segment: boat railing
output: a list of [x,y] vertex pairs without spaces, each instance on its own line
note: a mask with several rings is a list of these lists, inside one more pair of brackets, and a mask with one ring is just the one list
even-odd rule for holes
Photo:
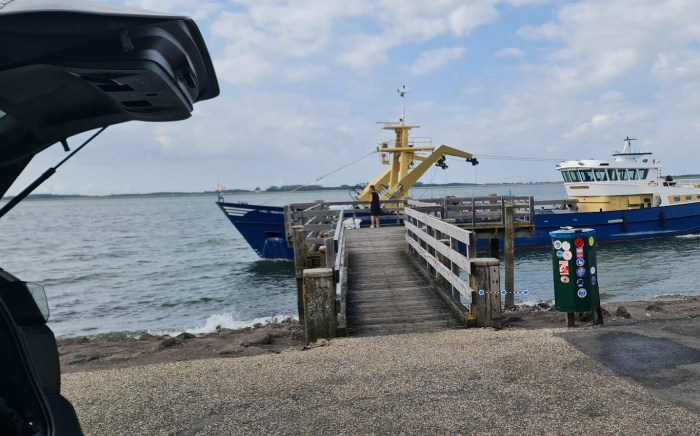
[[666,182],[662,184],[665,186],[673,186],[669,183],[675,182],[675,187],[679,187],[689,189],[696,189],[700,188],[700,179],[675,179],[671,182]]

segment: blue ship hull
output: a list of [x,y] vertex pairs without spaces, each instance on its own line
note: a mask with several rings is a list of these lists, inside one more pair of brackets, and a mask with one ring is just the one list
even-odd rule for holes
[[[544,213],[535,215],[535,234],[531,237],[520,237],[515,239],[515,249],[530,249],[550,247],[551,241],[549,232],[568,226],[579,228],[593,228],[596,232],[597,243],[611,243],[700,233],[700,202],[644,209],[604,212],[578,212]],[[286,245],[283,207],[216,202],[220,208],[260,257],[267,259],[293,259],[293,248]],[[369,213],[363,211],[359,212],[355,211],[363,226],[369,226]],[[489,251],[488,240],[480,239],[477,242],[477,251]]]

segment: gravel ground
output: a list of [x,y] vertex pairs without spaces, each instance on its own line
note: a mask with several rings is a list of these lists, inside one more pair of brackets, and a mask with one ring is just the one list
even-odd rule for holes
[[618,377],[553,334],[565,329],[535,330],[506,330],[470,329],[427,334],[335,339],[329,345],[308,350],[230,359],[206,359],[63,375],[63,394],[73,402],[86,434],[91,435],[373,434],[657,434],[698,434],[700,416],[656,397],[628,379]]

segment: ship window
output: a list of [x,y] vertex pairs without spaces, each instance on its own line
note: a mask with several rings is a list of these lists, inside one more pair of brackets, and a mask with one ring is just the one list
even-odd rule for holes
[[696,195],[696,199],[700,200],[700,195]]
[[625,181],[623,180],[628,180],[627,175],[627,171],[623,169],[619,169],[618,171],[619,179]]
[[617,173],[615,169],[609,169],[608,171],[609,179],[612,181],[616,181],[618,180],[617,175]]
[[580,170],[581,180],[581,181],[586,182],[590,182],[594,181],[593,176],[593,171],[589,169],[590,170]]
[[596,169],[595,171],[594,169],[595,176],[597,181],[608,181],[605,169]]
[[572,182],[579,182],[580,180],[579,176],[577,171],[569,171],[569,174]]
[[692,200],[692,196],[690,195],[686,195],[685,198],[685,200]]
[[568,172],[566,171],[561,171],[562,175],[565,182],[571,182],[571,179]]
[[673,197],[674,201],[675,202],[680,202],[680,196],[677,196]]
[[637,180],[637,170],[635,169],[629,169],[628,171],[629,175],[629,179],[632,180]]
[[638,169],[639,175],[639,179],[641,180],[645,180],[647,177],[648,171],[650,170],[646,169],[640,169],[639,171]]

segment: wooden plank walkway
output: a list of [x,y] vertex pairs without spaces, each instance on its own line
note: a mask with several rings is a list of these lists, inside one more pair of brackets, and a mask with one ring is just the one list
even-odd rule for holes
[[421,273],[417,271],[405,252],[406,242],[406,229],[402,227],[366,228],[346,231],[346,250],[348,250],[348,273],[347,314],[348,334],[358,336],[439,331],[458,327],[458,323],[439,297],[429,287],[429,283]]

